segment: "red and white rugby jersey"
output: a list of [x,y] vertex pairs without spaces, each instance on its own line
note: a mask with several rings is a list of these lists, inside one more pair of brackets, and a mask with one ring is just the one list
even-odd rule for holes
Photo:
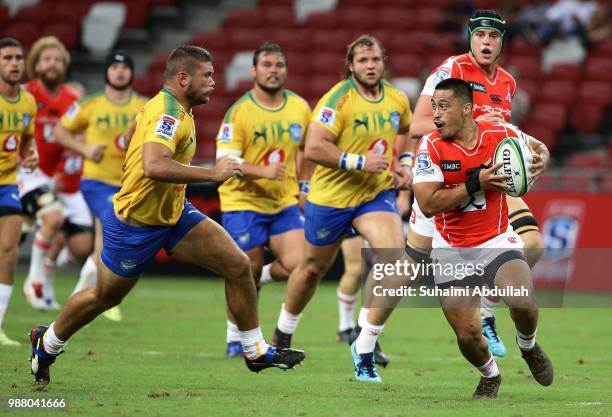
[[476,118],[483,114],[493,111],[501,112],[506,121],[510,120],[512,105],[511,101],[516,91],[516,82],[512,76],[500,66],[496,66],[494,77],[490,79],[470,54],[466,54],[450,57],[434,70],[428,78],[420,95],[433,96],[436,85],[441,81],[448,78],[460,78],[472,85],[474,100],[473,118]]
[[[515,126],[505,123],[493,123],[482,121],[476,121],[478,128],[478,140],[474,148],[468,149],[452,140],[443,140],[436,129],[428,132],[419,142],[414,165],[414,184],[426,182],[443,182],[443,188],[451,188],[465,183],[473,171],[493,157],[497,145],[506,137],[526,138],[526,136]],[[435,216],[436,230],[449,245],[455,247],[475,247],[506,231],[508,227],[508,210],[504,193],[490,189],[485,191],[481,190],[464,201],[457,207]]]
[[64,113],[78,97],[74,91],[65,85],[61,85],[57,94],[53,94],[46,90],[39,80],[33,80],[25,84],[25,87],[35,98],[37,106],[37,115],[35,121],[35,135],[36,144],[39,156],[39,167],[43,173],[50,177],[56,173],[57,165],[61,163],[61,158],[64,148],[55,142],[53,134],[53,129]]

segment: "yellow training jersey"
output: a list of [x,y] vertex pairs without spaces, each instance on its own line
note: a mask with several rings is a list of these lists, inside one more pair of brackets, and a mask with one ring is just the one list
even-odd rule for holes
[[102,144],[106,145],[104,156],[99,163],[88,159],[84,160],[82,178],[97,180],[113,185],[120,185],[121,171],[125,157],[126,147],[125,141],[123,136],[142,107],[146,102],[145,98],[133,93],[127,103],[119,104],[112,101],[102,92],[93,95],[84,97],[70,107],[61,119],[61,124],[69,130],[75,132],[84,132],[86,144]]
[[34,135],[34,120],[37,109],[35,98],[27,91],[20,87],[17,98],[12,100],[0,95],[0,138],[2,147],[0,150],[0,185],[16,184],[16,179],[17,157],[19,151],[19,147],[23,134]]
[[[336,145],[343,151],[364,156],[370,149],[386,156],[390,163],[395,137],[400,129],[407,127],[411,123],[412,115],[407,97],[403,92],[385,81],[381,82],[381,97],[374,102],[361,95],[353,79],[349,78],[335,85],[318,103],[312,115],[312,121],[324,127],[337,137]],[[354,170],[344,170],[317,165],[311,180],[308,200],[314,204],[339,208],[354,207],[364,202],[372,200],[380,191],[394,187],[389,169],[381,173],[377,174]]]
[[276,213],[291,205],[297,204],[298,186],[296,171],[296,154],[305,137],[306,128],[310,118],[310,107],[303,98],[285,89],[284,94],[284,103],[280,108],[272,110],[263,107],[256,102],[252,92],[245,94],[228,110],[217,137],[217,155],[232,155],[240,157],[251,164],[266,165],[277,162],[285,162],[286,172],[284,180],[261,179],[230,179],[219,187],[219,191],[222,211],[253,211],[269,214]]
[[187,112],[172,93],[164,88],[157,95],[147,102],[136,118],[136,128],[131,140],[124,164],[120,190],[113,199],[115,213],[148,225],[161,225],[168,226],[176,224],[181,216],[184,205],[186,185],[160,182],[144,177],[142,155],[144,143],[155,142],[168,147],[174,154],[173,159],[183,164],[189,164],[195,152],[196,140],[193,114]]

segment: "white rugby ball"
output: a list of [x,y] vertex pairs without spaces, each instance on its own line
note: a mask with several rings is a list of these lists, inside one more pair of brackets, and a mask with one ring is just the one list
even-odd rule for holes
[[507,189],[506,194],[515,197],[519,197],[525,194],[529,191],[531,184],[529,177],[532,159],[532,155],[527,145],[526,141],[513,137],[507,137],[498,144],[494,154],[494,164],[503,163],[502,167],[497,171],[497,175],[510,175],[506,180]]

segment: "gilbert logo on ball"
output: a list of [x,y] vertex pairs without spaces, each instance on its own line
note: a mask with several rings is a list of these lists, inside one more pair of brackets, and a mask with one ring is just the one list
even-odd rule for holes
[[513,137],[509,137],[502,140],[498,145],[494,154],[494,164],[502,163],[502,167],[497,172],[498,175],[507,175],[506,181],[507,189],[506,194],[515,197],[519,197],[527,193],[530,187],[528,175],[530,170],[531,156],[529,149],[523,141]]

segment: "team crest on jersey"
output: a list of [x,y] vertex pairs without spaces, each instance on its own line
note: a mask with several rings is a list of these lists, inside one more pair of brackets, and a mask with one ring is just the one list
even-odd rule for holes
[[400,113],[396,111],[390,113],[390,119],[394,130],[398,130],[399,129],[400,119]]
[[277,163],[281,163],[285,161],[285,153],[282,149],[278,148],[274,148],[268,152],[264,155],[263,161],[266,166],[269,165]]
[[218,133],[217,140],[223,143],[228,143],[232,141],[233,139],[233,125],[231,124],[222,124]]
[[24,127],[25,128],[27,128],[29,126],[31,119],[31,115],[28,113],[24,113],[22,117],[22,123]]
[[322,107],[320,110],[318,117],[317,117],[320,122],[330,127],[333,127],[334,125],[336,115],[336,111],[334,109],[327,107]]
[[155,130],[155,134],[164,138],[171,140],[174,138],[174,135],[178,127],[178,120],[172,116],[165,114],[167,115],[162,115],[159,121]]
[[12,152],[16,150],[17,149],[18,141],[16,135],[11,134],[4,140],[3,145],[3,150],[6,152]]
[[371,143],[371,144],[368,149],[379,155],[383,155],[387,153],[388,146],[387,142],[383,139],[380,138]]
[[302,128],[300,124],[296,123],[292,123],[289,127],[289,131],[291,138],[294,142],[298,142],[301,140],[302,136]]
[[434,86],[438,84],[440,82],[450,77],[450,73],[447,69],[441,68],[434,73],[433,80]]

